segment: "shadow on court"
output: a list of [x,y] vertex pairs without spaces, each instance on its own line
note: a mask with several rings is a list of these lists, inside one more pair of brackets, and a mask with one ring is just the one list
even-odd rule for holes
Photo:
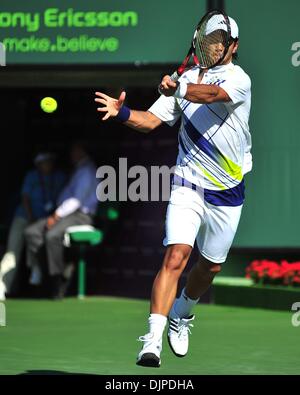
[[25,372],[18,374],[23,376],[26,375],[65,375],[74,375],[79,376],[77,375],[84,376],[98,376],[94,374],[79,373],[65,372],[61,371],[49,370],[29,370]]

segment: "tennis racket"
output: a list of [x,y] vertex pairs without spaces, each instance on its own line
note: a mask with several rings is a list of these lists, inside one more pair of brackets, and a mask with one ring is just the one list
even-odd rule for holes
[[[220,11],[215,10],[209,12],[205,15],[202,18],[197,26],[192,39],[191,46],[187,54],[182,63],[175,72],[171,76],[171,78],[175,83],[183,73],[189,69],[196,66],[202,69],[209,69],[214,67],[221,63],[225,57],[232,42],[231,35],[230,21],[227,15]],[[191,67],[187,67],[192,57],[194,63]]]

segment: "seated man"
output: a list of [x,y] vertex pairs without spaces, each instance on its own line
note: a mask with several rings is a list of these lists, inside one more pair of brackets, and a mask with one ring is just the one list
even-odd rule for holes
[[[24,243],[24,229],[31,223],[48,216],[52,213],[55,208],[57,198],[63,187],[65,182],[65,175],[60,171],[55,169],[55,160],[54,155],[48,152],[39,152],[33,161],[37,169],[30,170],[26,175],[23,184],[21,194],[21,203],[17,208],[9,230],[7,248],[5,253],[0,263],[0,300],[4,300],[7,293],[11,294],[22,252]],[[30,282],[33,283],[37,278],[35,267],[30,266],[31,270]]]
[[98,203],[96,193],[97,184],[96,173],[96,167],[89,157],[86,149],[82,143],[77,142],[72,145],[70,154],[74,169],[69,181],[59,196],[58,201],[58,206],[53,214],[46,219],[43,219],[27,227],[25,231],[25,236],[28,252],[28,259],[37,262],[39,261],[39,252],[42,247],[45,246],[51,283],[51,297],[54,299],[62,298],[60,292],[63,280],[64,262],[64,254],[63,239],[65,231],[69,226],[77,225],[90,224],[96,211]]

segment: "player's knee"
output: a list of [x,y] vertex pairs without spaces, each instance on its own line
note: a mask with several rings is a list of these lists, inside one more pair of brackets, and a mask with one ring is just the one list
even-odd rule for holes
[[202,257],[201,258],[197,263],[198,264],[198,268],[203,272],[203,271],[207,273],[209,275],[215,275],[219,273],[222,270],[222,266],[219,264],[214,263]]
[[221,265],[219,264],[212,264],[209,269],[209,271],[213,274],[218,274],[222,269]]
[[186,261],[188,258],[188,252],[180,248],[174,247],[175,248],[171,248],[171,250],[165,262],[165,269],[172,272],[181,272],[184,268]]

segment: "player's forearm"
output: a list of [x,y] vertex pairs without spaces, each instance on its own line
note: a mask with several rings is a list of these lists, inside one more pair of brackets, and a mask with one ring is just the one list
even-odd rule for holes
[[130,115],[129,119],[125,122],[125,125],[131,128],[140,132],[147,133],[151,131],[161,124],[161,121],[153,114],[147,111],[144,111],[130,110]]
[[221,101],[229,101],[228,96],[225,91],[216,85],[196,84],[187,84],[187,91],[184,97],[187,100],[191,102],[196,103],[206,104]]
[[95,92],[96,96],[95,101],[103,106],[97,108],[97,111],[105,113],[105,114],[102,118],[103,121],[105,121],[111,117],[116,119],[131,128],[141,132],[147,133],[159,126],[162,122],[161,120],[149,111],[142,111],[132,110],[127,107],[124,103],[126,95],[126,91],[122,91],[118,99],[115,99],[101,92]]

